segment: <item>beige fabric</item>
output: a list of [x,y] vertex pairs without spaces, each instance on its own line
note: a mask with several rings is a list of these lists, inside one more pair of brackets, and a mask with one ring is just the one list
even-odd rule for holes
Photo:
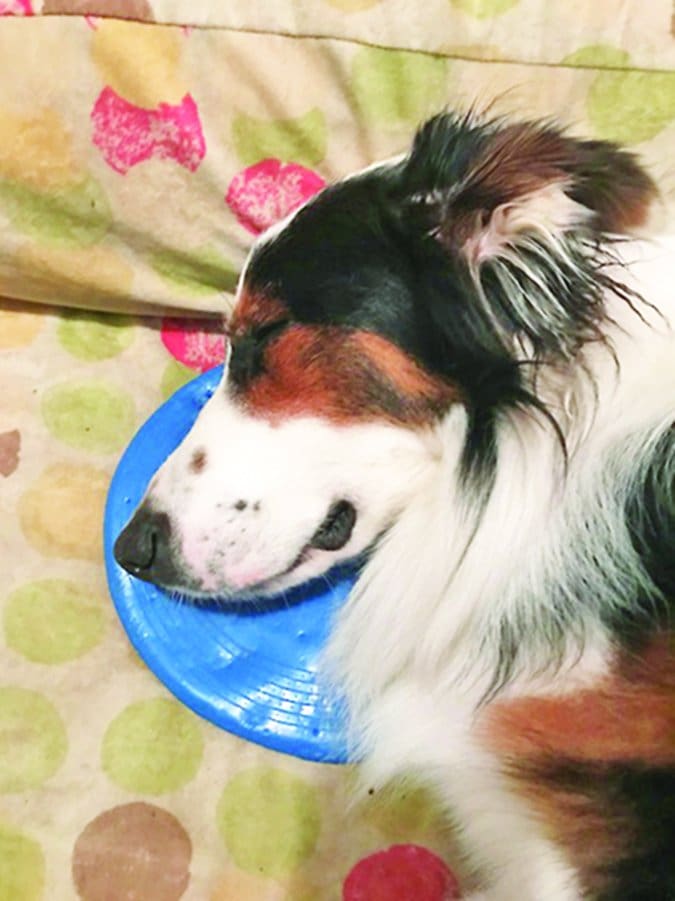
[[254,0],[244,3],[224,3],[219,0],[205,0],[191,4],[181,0],[45,0],[41,7],[38,1],[33,6],[47,12],[89,11],[159,22],[222,27],[254,32],[337,38],[402,49],[420,50],[451,55],[487,56],[492,51],[496,57],[530,63],[557,64],[584,45],[609,45],[629,50],[634,66],[647,69],[672,69],[673,47],[671,32],[672,2],[663,0],[641,3],[625,0],[547,2],[543,0],[426,0],[422,3],[411,0]]
[[[26,302],[0,301],[0,852],[0,901],[61,901],[135,898],[154,901],[339,901],[349,872],[363,859],[399,843],[419,846],[417,864],[428,877],[456,858],[433,803],[420,789],[399,785],[388,802],[376,796],[349,807],[350,769],[307,764],[246,744],[204,723],[176,704],[133,654],[108,600],[100,546],[102,511],[109,478],[132,431],[180,384],[219,353],[217,339],[199,332],[171,358],[155,315],[168,310],[212,315],[228,308],[241,266],[255,233],[327,181],[405,148],[417,123],[444,105],[465,109],[472,105],[522,116],[557,116],[583,135],[621,140],[641,154],[663,191],[663,222],[675,226],[675,80],[669,0],[549,3],[545,0],[257,0],[191,3],[170,0],[0,0],[0,102],[0,293]],[[400,866],[408,851],[395,848],[390,863]],[[144,313],[144,319],[111,315],[111,311]],[[100,15],[177,24],[143,24]],[[106,313],[73,312],[79,306]]]

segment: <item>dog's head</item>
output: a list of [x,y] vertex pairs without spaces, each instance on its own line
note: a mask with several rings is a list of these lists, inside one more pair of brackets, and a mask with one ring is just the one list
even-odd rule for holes
[[369,169],[322,191],[290,218],[261,237],[249,257],[228,327],[229,351],[222,383],[204,408],[187,438],[159,470],[136,514],[117,541],[116,558],[138,577],[193,595],[241,596],[274,592],[320,574],[368,549],[399,515],[424,479],[431,478],[440,452],[434,426],[457,410],[458,476],[470,484],[495,458],[494,423],[508,406],[539,403],[531,389],[533,368],[545,363],[570,363],[583,343],[598,338],[606,280],[598,250],[600,236],[625,231],[642,222],[655,189],[631,155],[603,142],[573,140],[547,124],[480,122],[471,117],[441,115],[419,130],[409,155]]

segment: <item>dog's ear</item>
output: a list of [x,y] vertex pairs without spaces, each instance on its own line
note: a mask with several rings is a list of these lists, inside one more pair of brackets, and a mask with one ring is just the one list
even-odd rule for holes
[[409,210],[426,224],[428,230],[447,250],[464,256],[473,267],[532,237],[555,242],[568,232],[583,228],[590,233],[626,233],[644,224],[656,192],[655,185],[632,154],[608,142],[574,140],[550,124],[537,122],[506,124],[498,122],[481,123],[471,118],[445,114],[428,121],[417,134],[403,173]]
[[410,244],[424,257],[418,271],[436,331],[448,344],[460,328],[463,340],[455,352],[472,345],[477,360],[488,348],[497,355],[569,359],[586,340],[601,338],[604,291],[617,288],[603,268],[610,250],[599,247],[601,236],[622,234],[644,223],[657,189],[632,154],[606,142],[574,140],[549,123],[481,122],[474,117],[445,114],[428,121],[417,134],[409,156],[402,162],[398,178],[400,227],[418,239]]

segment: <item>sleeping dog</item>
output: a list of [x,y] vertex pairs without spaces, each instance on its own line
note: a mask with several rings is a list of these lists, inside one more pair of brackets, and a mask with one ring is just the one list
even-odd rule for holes
[[634,156],[609,143],[575,139],[548,122],[513,122],[445,113],[421,126],[409,151],[328,187],[257,241],[245,267],[227,329],[229,348],[223,380],[183,443],[163,465],[116,547],[117,560],[133,574],[185,596],[245,599],[279,592],[365,554],[358,582],[333,627],[324,667],[350,699],[352,737],[368,785],[379,785],[401,773],[414,773],[434,785],[455,824],[491,901],[620,901],[675,898],[675,648],[670,630],[675,590],[675,241],[634,237],[647,220],[657,190]]

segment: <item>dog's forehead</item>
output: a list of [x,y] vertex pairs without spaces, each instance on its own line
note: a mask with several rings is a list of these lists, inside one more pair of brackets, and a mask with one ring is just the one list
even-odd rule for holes
[[435,421],[461,395],[456,380],[440,373],[435,363],[437,339],[420,286],[420,268],[408,235],[403,201],[391,170],[377,169],[327,188],[289,218],[259,239],[247,262],[229,329],[233,341],[227,385],[231,395],[258,415],[277,420],[296,415],[314,415],[340,423],[379,419],[415,427]]
[[355,178],[325,191],[257,243],[250,256],[229,325],[232,344],[227,390],[246,408],[273,420],[309,414],[343,424],[376,419],[415,426],[430,422],[456,398],[456,390],[424,369],[425,328],[415,304],[415,284],[409,261],[392,235],[395,215],[387,191],[371,179]]
[[416,351],[411,345],[416,329],[414,302],[414,277],[409,260],[395,237],[395,204],[391,195],[390,179],[380,172],[352,178],[326,189],[289,219],[282,228],[262,237],[252,251],[245,272],[234,318],[235,323],[250,322],[255,325],[283,315],[297,322],[322,325],[339,325],[380,334],[408,351]]

